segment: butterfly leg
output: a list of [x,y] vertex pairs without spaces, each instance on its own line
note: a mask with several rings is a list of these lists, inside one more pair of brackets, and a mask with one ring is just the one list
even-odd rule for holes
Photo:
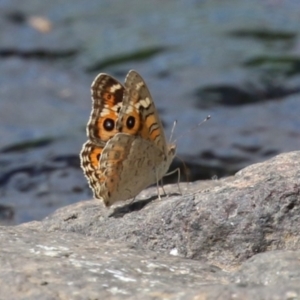
[[164,194],[165,197],[167,195],[165,189],[164,190],[163,178],[161,178],[160,181],[160,185],[163,190]]
[[129,202],[129,206],[130,205],[135,201],[136,197],[136,196]]
[[177,186],[178,186],[179,193],[182,195],[182,193],[179,182],[180,182],[181,173],[180,172],[180,168],[176,168],[176,169],[170,172],[165,174],[164,176],[168,176],[173,174],[177,172],[178,174]]
[[159,181],[157,171],[155,168],[156,183],[158,198],[160,201],[161,199],[159,188],[159,183],[160,179]]

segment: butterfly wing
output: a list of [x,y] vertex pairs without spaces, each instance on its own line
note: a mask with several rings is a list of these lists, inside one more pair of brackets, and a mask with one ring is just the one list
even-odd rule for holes
[[118,201],[130,199],[138,194],[145,188],[157,181],[157,166],[161,164],[161,151],[150,142],[146,141],[142,138],[122,133],[119,133],[109,140],[103,149],[90,142],[85,143],[81,154],[83,170],[94,193],[94,197],[103,199],[105,205],[109,206]]
[[122,103],[124,91],[124,86],[115,79],[107,74],[102,73],[97,76],[93,82],[91,87],[92,101],[92,110],[87,126],[87,135],[90,140],[96,144],[100,145],[104,147],[106,142],[117,133],[119,132],[115,125],[119,115],[120,108],[122,107]]
[[117,80],[106,74],[98,74],[92,85],[92,112],[87,127],[87,133],[89,140],[84,144],[80,155],[82,169],[94,193],[95,198],[102,198],[107,207],[117,201],[124,200],[134,197],[142,190],[151,184],[157,182],[166,172],[175,154],[175,146],[166,144],[163,128],[148,88],[140,75],[132,70],[127,75],[124,88]]
[[153,143],[160,149],[162,153],[167,154],[167,146],[164,132],[163,127],[154,104],[152,97],[148,88],[142,77],[135,71],[131,70],[127,75],[125,81],[125,89],[123,97],[123,105],[120,112],[120,117],[117,126],[122,127],[126,123],[126,119],[131,115],[132,111],[137,111],[140,116],[140,124],[138,134],[140,136],[144,139],[149,141]]

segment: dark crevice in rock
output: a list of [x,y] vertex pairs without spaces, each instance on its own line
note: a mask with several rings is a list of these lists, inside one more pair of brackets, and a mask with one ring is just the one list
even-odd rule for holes
[[78,214],[73,214],[69,216],[65,219],[63,220],[65,221],[74,220],[78,218]]

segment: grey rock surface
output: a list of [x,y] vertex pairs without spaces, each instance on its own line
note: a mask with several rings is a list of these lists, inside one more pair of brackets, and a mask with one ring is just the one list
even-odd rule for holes
[[[300,248],[300,232],[299,228],[300,220],[300,152],[292,152],[278,156],[263,163],[256,164],[243,169],[234,176],[225,179],[191,183],[191,184],[182,183],[183,195],[175,195],[165,198],[161,201],[151,201],[151,194],[155,200],[156,188],[147,190],[148,200],[137,200],[131,204],[124,205],[106,210],[99,201],[95,200],[80,203],[59,210],[53,215],[48,217],[41,222],[44,231],[58,230],[76,232],[97,237],[133,243],[138,247],[165,253],[175,252],[180,256],[193,259],[203,259],[222,268],[229,269],[240,264],[255,254],[272,250],[295,250]],[[177,185],[166,186],[166,191],[172,194],[177,192]]]
[[300,299],[299,192],[298,185],[300,173],[300,151],[280,155],[266,162],[250,166],[232,177],[217,181],[196,182],[185,188],[183,196],[175,195],[177,186],[168,186],[167,190],[175,194],[157,201],[152,188],[141,194],[146,198],[130,204],[124,203],[107,211],[99,200],[88,201],[62,208],[42,221],[36,221],[13,227],[0,227],[0,299],[192,299],[266,299],[283,300]]
[[46,233],[37,230],[32,226],[2,227],[0,231],[1,250],[0,263],[0,283],[1,287],[0,294],[1,299],[119,299],[130,298],[134,296],[145,297],[149,299],[157,297],[163,299],[165,293],[170,300],[177,295],[193,296],[204,285],[213,285],[219,282],[228,282],[228,274],[215,267],[200,262],[185,260],[180,258],[159,256],[155,253],[150,251],[142,251],[130,245],[97,239],[79,234],[62,232]]
[[0,241],[1,245],[0,256],[0,299],[175,299],[299,299],[300,293],[299,280],[300,276],[299,265],[300,251],[286,251],[261,254],[241,266],[239,271],[225,272],[217,267],[199,261],[158,254],[152,251],[139,249],[132,245],[119,242],[107,241],[74,233],[58,232],[46,233],[36,229],[36,223],[14,227],[0,227]]

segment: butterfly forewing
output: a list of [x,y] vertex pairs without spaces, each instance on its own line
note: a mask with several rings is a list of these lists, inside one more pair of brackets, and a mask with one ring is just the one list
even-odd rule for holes
[[93,82],[91,87],[92,101],[92,110],[91,115],[89,121],[87,125],[87,134],[90,140],[98,144],[98,143],[102,144],[106,142],[117,133],[119,132],[116,128],[115,123],[118,118],[120,109],[122,105],[123,96],[124,92],[124,88],[117,80],[110,76],[102,73],[97,76]]

